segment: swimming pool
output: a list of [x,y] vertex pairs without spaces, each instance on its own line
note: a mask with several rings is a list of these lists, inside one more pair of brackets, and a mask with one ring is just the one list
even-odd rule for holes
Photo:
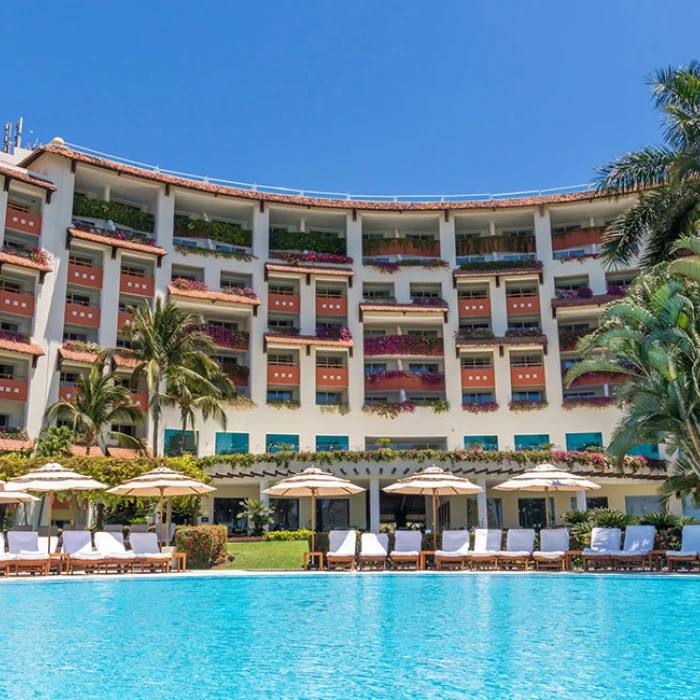
[[695,628],[695,613],[700,605],[700,579],[693,577],[526,575],[347,575],[296,576],[166,577],[8,583],[0,586],[0,605],[5,623],[0,627],[0,698],[208,699],[351,698],[644,698],[698,697],[700,637]]

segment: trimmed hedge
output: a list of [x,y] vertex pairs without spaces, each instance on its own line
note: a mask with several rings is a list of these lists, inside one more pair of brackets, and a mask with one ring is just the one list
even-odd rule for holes
[[176,548],[178,552],[183,552],[187,554],[187,566],[191,569],[207,569],[226,562],[228,557],[227,548],[227,527],[223,525],[205,525],[201,526],[185,526],[177,529],[175,535]]
[[311,530],[301,529],[303,530],[289,531],[270,531],[263,534],[263,541],[298,541],[310,539],[311,534]]
[[108,202],[99,199],[75,195],[73,205],[73,216],[77,217],[84,216],[112,221],[116,224],[120,224],[138,231],[153,233],[155,226],[155,217],[151,214],[117,202]]

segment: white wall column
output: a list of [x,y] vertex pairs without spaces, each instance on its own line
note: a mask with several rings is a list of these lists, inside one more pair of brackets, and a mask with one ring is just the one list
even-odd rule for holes
[[[269,494],[264,493],[265,489],[269,488],[271,482],[267,479],[262,479],[259,484],[260,494],[260,499],[264,504],[269,506],[270,498]],[[270,528],[270,524],[264,526],[264,531],[267,532]]]
[[[305,412],[315,412],[316,394],[315,367],[315,349],[312,348],[310,354],[307,354],[307,346],[301,346],[299,350],[300,378],[299,396],[301,405],[301,410]],[[313,425],[308,427],[313,429]]]
[[118,333],[117,328],[118,319],[119,297],[122,252],[118,251],[114,259],[109,251],[102,255],[103,277],[100,306],[101,306],[100,325],[98,332],[98,343],[104,347],[115,347]]
[[[362,299],[362,280],[356,275],[353,279],[348,279],[347,295],[348,309],[348,326],[353,338],[354,344],[352,358],[348,352],[348,401],[352,411],[360,411],[364,401],[364,379],[363,326],[359,317],[359,305]],[[346,220],[347,254],[355,260],[355,270],[362,270],[361,264],[362,256],[362,226],[359,216],[353,221],[352,214],[348,213]],[[364,445],[364,434],[358,420],[346,420],[347,425],[351,427],[350,445]]]
[[312,276],[309,283],[307,285],[307,276],[304,275],[300,280],[300,313],[299,317],[300,331],[302,335],[315,335],[316,331],[316,301],[315,288],[316,284],[315,277]]
[[371,478],[369,486],[370,510],[370,520],[369,527],[372,532],[379,533],[380,529],[380,487],[378,478]]
[[[4,238],[6,222],[6,214],[8,199],[8,192],[5,191],[3,186],[0,190],[0,246],[4,245]],[[4,184],[5,178],[2,178]],[[44,209],[46,208],[44,205]]]
[[439,220],[440,257],[450,263],[450,269],[455,264],[456,258],[455,222],[453,213],[448,210],[440,213]]
[[577,510],[583,511],[587,510],[587,505],[586,490],[580,490],[576,492],[576,506]]
[[488,512],[486,488],[486,479],[479,479],[476,484],[484,490],[481,492],[477,493],[477,508],[478,524],[480,528],[486,528],[488,525]]

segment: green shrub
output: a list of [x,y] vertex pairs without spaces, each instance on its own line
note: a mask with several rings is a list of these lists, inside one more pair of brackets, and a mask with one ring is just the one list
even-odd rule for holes
[[138,231],[153,233],[155,226],[155,217],[151,214],[117,202],[108,202],[99,199],[76,195],[73,204],[73,216],[78,217],[84,216],[112,221],[116,224],[120,224]]
[[344,239],[332,234],[308,232],[277,231],[270,233],[269,244],[270,250],[285,251],[285,250],[304,251],[346,256],[346,243]]
[[575,510],[570,510],[562,515],[562,519],[564,523],[568,526],[573,526],[577,525],[581,523],[586,523],[590,521],[589,511]]
[[176,548],[178,552],[183,552],[187,554],[187,567],[193,569],[206,569],[226,562],[228,558],[227,547],[227,527],[223,525],[205,525],[201,526],[185,526],[177,529],[175,535]]
[[244,229],[237,225],[225,222],[183,219],[175,220],[174,227],[174,235],[177,237],[186,237],[204,238],[232,245],[236,245],[246,247],[252,246],[252,231],[248,229]]
[[311,535],[311,531],[306,529],[301,530],[287,531],[272,531],[264,533],[263,537],[263,541],[295,541],[308,540]]

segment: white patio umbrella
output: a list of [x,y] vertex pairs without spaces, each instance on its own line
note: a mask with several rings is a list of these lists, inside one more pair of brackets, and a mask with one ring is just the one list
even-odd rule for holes
[[551,491],[572,491],[601,489],[600,485],[583,477],[548,463],[544,463],[513,477],[505,482],[494,487],[496,490],[511,491],[524,491],[539,492],[544,491],[545,501],[546,527],[550,528],[550,518],[548,498]]
[[[59,492],[74,491],[88,491],[105,489],[106,485],[89,477],[67,469],[58,464],[52,462],[21,476],[15,477],[5,484],[5,490],[18,492],[31,491],[51,494]],[[52,521],[52,495],[48,496],[48,523],[50,536]],[[50,549],[51,536],[48,540]]]
[[147,497],[159,497],[160,501],[159,515],[161,540],[164,536],[163,527],[163,501],[165,497],[188,495],[199,495],[211,492],[216,489],[184,474],[165,467],[158,467],[108,490],[107,493],[124,496]]
[[288,497],[292,498],[311,497],[311,528],[312,532],[311,551],[315,551],[315,501],[317,497],[332,497],[353,495],[366,490],[347,480],[339,478],[329,472],[325,472],[313,466],[285,479],[265,490],[266,494],[277,497]]
[[35,502],[40,499],[23,491],[16,491],[6,490],[6,483],[7,482],[0,480],[0,504],[11,504]]
[[433,465],[382,489],[390,493],[396,493],[408,495],[428,495],[432,496],[433,520],[433,527],[434,533],[433,542],[437,547],[437,533],[438,529],[437,510],[437,496],[466,495],[481,493],[483,489],[466,478],[455,475],[439,467]]

